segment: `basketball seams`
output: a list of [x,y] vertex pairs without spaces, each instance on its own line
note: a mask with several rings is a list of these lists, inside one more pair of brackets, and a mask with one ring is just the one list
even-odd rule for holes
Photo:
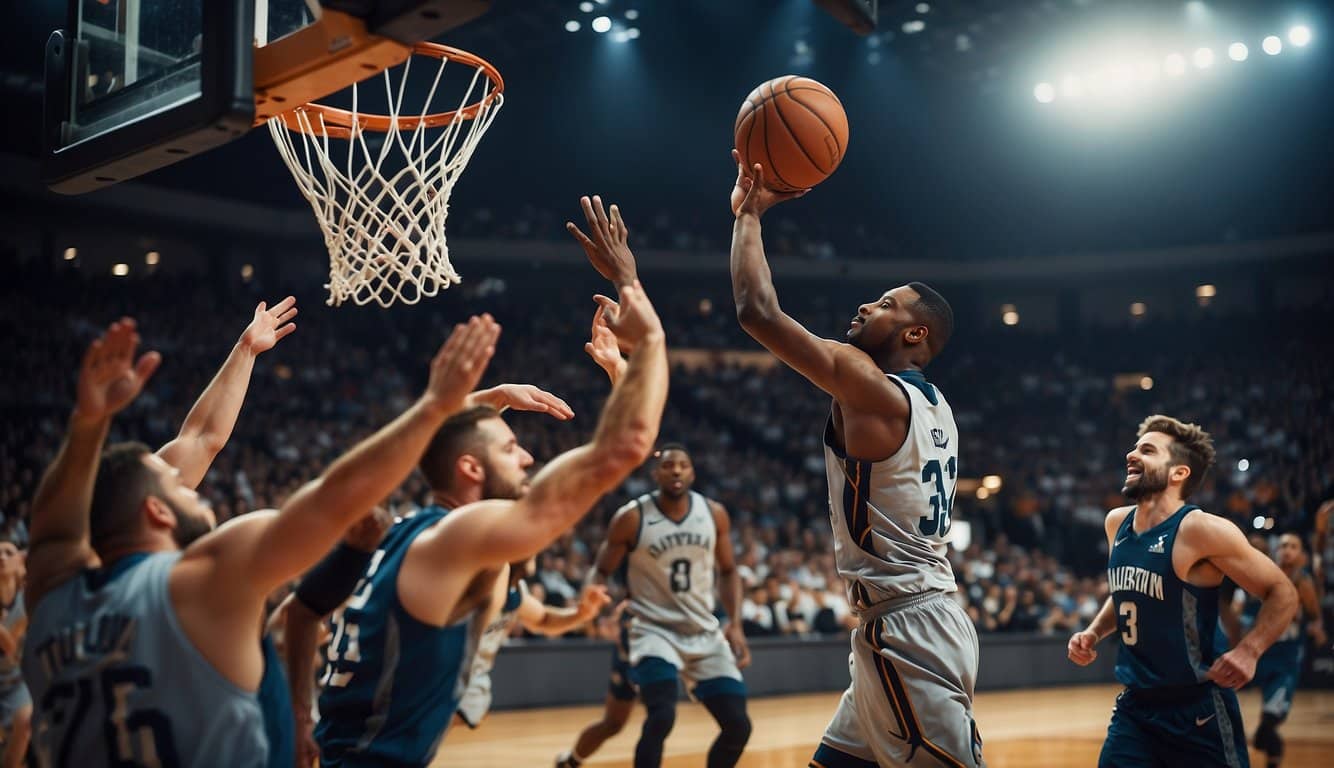
[[[788,120],[783,114],[779,101],[775,98],[773,102],[773,108],[779,120],[792,138],[794,144],[811,165],[820,173],[826,173],[821,163],[811,156],[804,144],[798,139]],[[821,119],[820,122],[828,132],[829,126]],[[794,99],[789,97],[788,101],[799,103]],[[800,105],[810,111],[814,112],[804,105]]]
[[801,87],[794,89],[789,88],[785,91],[791,98],[791,100],[812,114],[815,118],[821,122],[838,144],[838,148],[840,153],[840,161],[846,149],[843,142],[838,142],[838,134],[834,129],[824,118],[822,114],[797,98],[792,92],[802,90],[815,91],[834,98],[836,103],[841,104],[833,94],[826,89],[815,88],[811,87]]

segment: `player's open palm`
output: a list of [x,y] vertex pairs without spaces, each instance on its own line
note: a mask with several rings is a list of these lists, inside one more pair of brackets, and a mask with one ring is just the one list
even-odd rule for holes
[[471,317],[467,323],[456,325],[450,336],[432,361],[426,395],[447,411],[452,412],[462,407],[469,393],[475,389],[495,351],[495,345],[502,327],[488,314]]
[[810,190],[806,189],[793,192],[778,192],[767,187],[764,182],[766,172],[758,162],[749,168],[742,164],[739,152],[733,148],[732,157],[737,166],[737,176],[731,195],[731,205],[734,215],[749,213],[759,217],[772,206],[778,203],[804,196]]
[[89,346],[82,361],[77,388],[76,418],[92,421],[108,418],[123,409],[138,396],[161,362],[161,355],[156,352],[145,353],[136,360],[135,355],[140,341],[134,319],[121,318]]
[[600,195],[591,197],[584,196],[579,199],[590,234],[585,234],[576,224],[567,221],[566,228],[583,248],[590,262],[601,275],[617,286],[628,284],[637,279],[637,265],[628,244],[628,230],[616,204],[610,205],[610,215],[604,208]]
[[628,352],[632,351],[641,341],[652,335],[659,335],[663,333],[661,321],[638,280],[631,284],[620,286],[620,303],[602,295],[598,295],[593,298],[601,307],[605,323],[615,336],[620,348]]
[[594,362],[606,372],[614,385],[628,365],[622,356],[616,336],[607,324],[603,309],[599,306],[594,315],[590,335],[590,341],[584,344],[584,349]]
[[1082,631],[1073,634],[1068,643],[1068,659],[1080,666],[1086,666],[1094,661],[1098,657],[1095,648],[1098,638],[1094,632]]
[[522,411],[545,413],[563,421],[573,418],[573,410],[564,400],[549,392],[529,384],[517,384],[507,383],[490,388],[476,391],[469,396],[468,403],[489,406],[498,410],[509,408]]
[[288,296],[271,308],[264,302],[260,302],[255,309],[253,319],[242,334],[241,343],[255,353],[261,353],[272,349],[278,341],[295,331],[296,327],[292,321],[298,313],[295,297]]
[[588,621],[598,616],[604,607],[610,603],[611,599],[605,586],[600,584],[586,585],[580,593],[577,614],[581,620]]

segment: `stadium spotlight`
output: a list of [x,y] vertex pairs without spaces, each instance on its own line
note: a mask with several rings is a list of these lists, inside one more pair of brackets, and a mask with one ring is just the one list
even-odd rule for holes
[[1197,287],[1195,292],[1197,297],[1202,299],[1207,298],[1214,298],[1217,294],[1217,289],[1215,285],[1211,284],[1202,284]]
[[1204,69],[1211,67],[1214,62],[1214,54],[1211,48],[1203,47],[1195,51],[1192,58],[1194,63],[1197,68]]
[[581,27],[580,21],[574,20],[569,20],[565,23],[564,27],[567,32],[577,32]]
[[160,253],[156,251],[150,251],[145,254],[145,264],[149,266],[155,266],[159,264],[160,260]]
[[1186,67],[1185,57],[1178,53],[1172,53],[1165,58],[1164,65],[1164,69],[1167,74],[1171,76],[1179,76],[1185,73]]
[[636,20],[639,16],[639,11],[635,9],[629,9],[625,11],[624,15],[626,19],[632,21]]
[[611,36],[613,41],[619,43],[626,43],[630,38],[626,30],[622,29],[616,29]]
[[1140,379],[1139,385],[1141,390],[1148,391],[1152,389],[1154,385],[1154,380],[1150,376],[1145,376]]
[[594,3],[587,1],[579,3],[579,8],[581,12],[587,13],[591,13],[594,9]]
[[127,276],[129,272],[129,266],[125,263],[115,263],[112,268],[111,271],[114,276],[121,277]]
[[1145,315],[1147,311],[1147,305],[1143,302],[1135,302],[1130,305],[1129,310],[1130,314],[1135,317],[1141,317]]
[[640,38],[640,30],[636,27],[630,27],[626,32],[626,37],[631,40]]
[[991,474],[983,477],[981,483],[982,487],[993,492],[999,491],[1003,484],[1002,479],[999,475]]
[[979,500],[985,500],[990,497],[991,493],[989,489],[984,486],[979,486],[976,490],[976,498]]
[[1264,516],[1255,516],[1252,521],[1252,526],[1257,530],[1261,530],[1264,528],[1265,518]]
[[925,29],[925,21],[918,19],[912,20],[903,23],[902,30],[905,34],[915,34],[921,32]]
[[927,14],[930,10],[930,5],[925,2],[920,2],[916,4],[915,9],[918,14]]
[[67,247],[63,253],[63,259],[66,261],[71,261],[77,258],[77,248],[73,247]]
[[1270,530],[1274,527],[1275,523],[1275,519],[1272,517],[1266,517],[1264,523],[1264,530]]
[[1008,326],[1014,326],[1018,324],[1020,318],[1018,312],[1010,309],[1002,314],[1002,322]]
[[1307,45],[1311,40],[1312,34],[1310,28],[1304,25],[1292,26],[1288,33],[1288,39],[1294,46],[1303,47]]
[[1042,82],[1036,85],[1034,89],[1034,96],[1037,101],[1041,103],[1049,103],[1053,101],[1055,97],[1055,89],[1050,83]]
[[242,266],[240,272],[241,279],[245,282],[249,282],[252,278],[254,274],[254,269],[253,265],[247,263]]
[[1229,46],[1228,51],[1229,58],[1234,61],[1241,62],[1247,60],[1249,53],[1248,48],[1244,43],[1238,42],[1234,42]]
[[1250,468],[1250,463],[1248,459],[1242,457],[1237,463],[1237,470],[1240,472],[1247,472]]
[[610,18],[606,16],[597,16],[591,23],[591,28],[596,32],[601,34],[610,31],[612,24]]
[[1280,53],[1282,49],[1282,43],[1279,36],[1271,35],[1264,38],[1262,42],[1262,48],[1267,55],[1276,55]]

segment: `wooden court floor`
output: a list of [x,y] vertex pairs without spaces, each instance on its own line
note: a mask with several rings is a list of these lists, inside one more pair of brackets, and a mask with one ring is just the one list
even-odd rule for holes
[[[989,768],[1060,768],[1095,765],[1118,686],[1095,686],[981,693],[975,702],[976,716],[985,744],[985,757]],[[555,753],[568,748],[579,730],[600,713],[600,707],[568,707],[494,713],[475,731],[452,727],[432,768],[551,767]],[[746,752],[739,764],[742,768],[804,768],[839,698],[837,692],[756,699],[749,702],[754,731]],[[1334,691],[1299,691],[1291,717],[1281,730],[1287,744],[1284,768],[1328,768],[1334,765]],[[665,746],[665,768],[703,766],[707,749],[716,733],[716,726],[700,705],[681,702],[674,729]],[[585,765],[603,768],[629,768],[642,717],[639,707],[625,729]],[[1257,723],[1261,700],[1257,691],[1242,692],[1241,706],[1248,731]],[[1252,751],[1252,763],[1258,768],[1265,765],[1259,753]]]

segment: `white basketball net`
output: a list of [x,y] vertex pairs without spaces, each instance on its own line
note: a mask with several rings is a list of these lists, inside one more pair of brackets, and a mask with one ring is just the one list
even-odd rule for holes
[[[408,76],[415,54],[401,66],[383,71],[391,127],[382,135],[362,126],[357,84],[352,86],[352,130],[329,124],[321,112],[299,108],[292,113],[302,130],[291,129],[281,118],[270,119],[267,124],[278,150],[315,213],[330,254],[328,305],[338,305],[350,300],[359,306],[374,302],[386,308],[397,302],[413,304],[462,280],[450,263],[445,228],[451,191],[504,100],[495,87],[483,68],[478,65],[450,123],[429,129],[421,121],[399,128]],[[408,120],[446,109],[431,109],[449,59],[421,59],[439,64],[429,91],[418,110],[406,112]],[[464,106],[482,102],[471,119],[464,116]],[[454,67],[470,67],[469,63],[455,62]]]

